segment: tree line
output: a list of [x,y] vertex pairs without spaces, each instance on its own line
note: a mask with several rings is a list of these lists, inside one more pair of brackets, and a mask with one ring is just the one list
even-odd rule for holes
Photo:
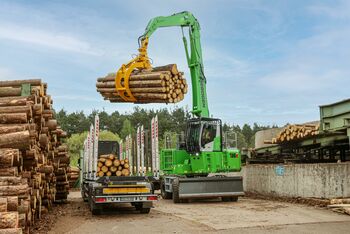
[[[70,113],[62,109],[56,113],[56,117],[63,129],[71,136],[75,134],[81,134],[89,130],[91,124],[94,120],[94,116],[98,113],[100,120],[100,127],[101,131],[108,131],[123,139],[130,134],[134,134],[138,125],[144,125],[145,129],[150,129],[151,119],[158,114],[159,130],[159,138],[163,139],[165,133],[181,134],[186,128],[186,121],[191,118],[192,115],[188,109],[176,107],[171,110],[164,108],[156,110],[147,110],[136,106],[131,113],[122,113],[115,111],[109,114],[105,111],[94,110],[90,114],[86,114],[82,111],[78,111]],[[256,123],[252,125],[246,124],[242,126],[236,125],[232,123],[223,123],[223,132],[230,131],[234,131],[237,135],[238,148],[254,147],[255,136],[255,132],[277,126],[263,126]]]

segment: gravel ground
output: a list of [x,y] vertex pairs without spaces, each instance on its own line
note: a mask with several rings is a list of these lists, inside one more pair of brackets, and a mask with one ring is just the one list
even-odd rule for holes
[[58,215],[54,212],[51,216],[55,219],[50,231],[50,227],[46,227],[40,232],[57,233],[176,233],[278,233],[348,233],[350,226],[350,216],[335,213],[324,208],[320,208],[299,204],[295,204],[277,201],[269,201],[260,199],[242,198],[237,202],[231,202],[225,203],[213,200],[209,201],[199,201],[183,204],[174,204],[168,200],[161,200],[154,204],[155,208],[151,210],[150,214],[139,214],[131,207],[126,205],[121,207],[116,211],[110,211],[98,216],[93,216],[90,212],[86,203],[84,203],[80,197],[80,192],[71,192],[68,203],[55,208],[59,212]]

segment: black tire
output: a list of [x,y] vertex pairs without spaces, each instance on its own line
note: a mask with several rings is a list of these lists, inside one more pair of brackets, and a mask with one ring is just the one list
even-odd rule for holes
[[81,195],[84,202],[88,202],[88,198],[85,194],[83,187],[81,190]]
[[93,201],[90,200],[89,202],[90,204],[90,210],[93,215],[98,215],[102,212],[101,211],[96,205]]
[[135,203],[134,206],[136,210],[142,210],[143,204],[141,203]]
[[179,197],[179,179],[177,178],[173,180],[172,187],[173,192],[172,197],[174,203],[181,203],[181,199]]
[[152,208],[141,208],[140,211],[141,214],[146,214],[150,213],[150,209]]
[[238,200],[238,196],[234,196],[232,197],[222,197],[222,201],[225,202],[237,202]]
[[172,193],[168,192],[165,191],[165,184],[164,180],[161,180],[161,195],[163,199],[168,199],[166,200],[171,199],[172,199]]

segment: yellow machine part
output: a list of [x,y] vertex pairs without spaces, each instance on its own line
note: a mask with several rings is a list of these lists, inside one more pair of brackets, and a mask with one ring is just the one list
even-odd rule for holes
[[150,193],[150,189],[146,187],[120,187],[118,188],[104,188],[103,190],[103,194],[126,194],[143,193]]
[[115,80],[116,90],[120,97],[124,100],[128,102],[134,102],[138,101],[136,99],[131,92],[129,86],[129,81],[131,73],[136,69],[149,69],[151,68],[151,64],[149,58],[147,54],[148,39],[146,36],[142,41],[139,49],[139,55],[135,58],[130,61],[126,64],[123,64],[119,70],[117,71]]

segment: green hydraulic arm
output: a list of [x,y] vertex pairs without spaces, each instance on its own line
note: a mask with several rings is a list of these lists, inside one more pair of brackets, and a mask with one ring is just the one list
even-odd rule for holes
[[206,78],[204,73],[201,44],[200,41],[200,27],[199,23],[195,17],[189,12],[185,11],[183,12],[174,14],[170,16],[162,16],[151,19],[146,28],[145,33],[139,38],[141,46],[143,41],[148,40],[155,31],[159,28],[164,27],[181,26],[183,31],[183,27],[188,27],[189,31],[190,47],[190,52],[189,52],[186,38],[183,34],[183,39],[187,60],[188,66],[190,70],[192,86],[192,97],[193,105],[192,112],[195,116],[200,117],[209,117],[209,112],[206,89]]

